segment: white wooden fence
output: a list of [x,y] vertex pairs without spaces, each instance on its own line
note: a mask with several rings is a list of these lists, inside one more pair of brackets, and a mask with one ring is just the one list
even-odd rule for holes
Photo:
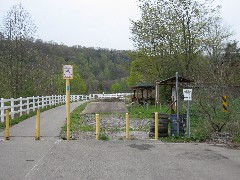
[[[26,114],[27,114],[31,111],[36,111],[34,110],[50,106],[62,104],[65,104],[65,95],[53,95],[51,96],[44,96],[30,97],[22,98],[22,97],[15,99],[14,98],[6,99],[1,98],[0,103],[0,112],[1,112],[0,116],[1,122],[4,122],[5,116],[5,110],[8,109],[10,110],[10,117],[13,119],[16,113],[20,116],[25,113]],[[106,94],[102,93],[104,94],[100,94],[80,95],[72,95],[70,96],[70,100],[71,102],[85,100],[99,99],[106,98],[123,98],[124,96],[131,95],[131,93],[124,93],[110,94]]]

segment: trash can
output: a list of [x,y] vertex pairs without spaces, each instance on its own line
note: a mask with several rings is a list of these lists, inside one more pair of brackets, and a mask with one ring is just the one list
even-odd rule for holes
[[[177,114],[171,114],[170,117],[171,133],[171,136],[178,136],[177,131]],[[183,115],[179,115],[179,136],[184,136],[185,132],[184,127],[185,123],[185,119]]]

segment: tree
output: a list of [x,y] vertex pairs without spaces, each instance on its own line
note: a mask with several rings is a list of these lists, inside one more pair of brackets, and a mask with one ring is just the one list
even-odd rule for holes
[[132,21],[132,27],[131,29],[133,36],[132,38],[137,48],[150,56],[154,56],[158,59],[157,63],[161,66],[166,62],[182,75],[187,76],[191,76],[195,69],[194,62],[202,52],[203,46],[202,46],[208,36],[205,31],[213,28],[211,24],[214,20],[219,18],[218,16],[219,6],[212,10],[211,5],[212,0],[206,0],[202,3],[198,1],[194,0],[139,0],[141,12],[141,19],[137,21]]
[[122,88],[120,84],[117,82],[113,84],[112,83],[110,90],[111,88],[111,92],[114,93],[118,93],[122,92]]
[[9,79],[9,83],[11,90],[11,97],[16,97],[23,96],[24,92],[28,85],[27,84],[29,74],[32,69],[31,65],[34,60],[34,49],[32,45],[34,35],[36,31],[36,27],[31,18],[30,14],[25,10],[21,4],[13,6],[8,12],[4,20],[3,24],[2,35],[4,38],[4,45],[3,50],[1,54],[1,62],[5,67],[5,77]]
[[[209,123],[214,131],[221,132],[227,125],[237,121],[237,106],[239,105],[234,102],[239,98],[239,87],[240,79],[239,81],[240,61],[240,50],[237,46],[237,42],[236,41],[227,44],[223,49],[218,48],[218,53],[214,52],[213,56],[205,57],[205,63],[199,64],[199,69],[203,70],[202,71],[201,76],[195,83],[196,90],[195,94],[196,96],[197,102],[200,106],[199,110],[201,114]],[[222,96],[227,96],[228,108],[228,112],[222,112]]]

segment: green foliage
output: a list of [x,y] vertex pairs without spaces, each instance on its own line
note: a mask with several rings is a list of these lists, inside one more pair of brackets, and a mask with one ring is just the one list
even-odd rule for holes
[[[87,103],[82,104],[73,110],[70,115],[70,131],[72,132],[85,131],[83,132],[94,131],[95,129],[95,127],[87,125],[83,125],[82,123],[83,119],[83,116],[80,114],[85,108],[89,102],[85,102]],[[62,139],[65,139],[66,137],[67,125],[65,124],[62,128],[62,130],[60,134],[61,134]]]
[[128,107],[129,117],[132,118],[144,119],[147,118],[152,118],[152,113],[157,112],[166,113],[167,109],[169,109],[165,106],[164,106],[157,108],[155,106],[151,105],[148,106],[144,105],[145,106],[137,105],[131,105],[129,106]]
[[108,138],[107,134],[103,133],[100,133],[100,138],[99,136],[100,140],[109,140],[109,136]]
[[130,73],[127,80],[127,84],[130,86],[133,86],[139,83],[146,82],[150,83],[154,83],[155,81],[156,80],[160,78],[160,72],[162,68],[160,62],[159,64],[159,59],[152,57],[150,57],[145,54],[141,52],[134,52],[136,53],[131,53],[130,56],[132,60],[130,69]]
[[234,139],[233,137],[233,142],[240,144],[240,134],[236,134],[238,135],[235,135]]
[[112,93],[117,93],[122,92],[122,88],[123,89],[120,83],[116,82],[117,83],[112,84],[110,89]]

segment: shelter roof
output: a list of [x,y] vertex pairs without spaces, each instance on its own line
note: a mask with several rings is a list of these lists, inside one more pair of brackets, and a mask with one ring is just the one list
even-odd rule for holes
[[140,83],[136,85],[131,87],[133,89],[155,89],[155,86],[151,84],[147,83]]
[[[160,81],[160,85],[175,85],[176,83],[176,76],[172,76],[174,77],[171,77],[167,79]],[[184,77],[178,76],[178,82],[181,83],[189,83],[194,82],[194,81]]]

